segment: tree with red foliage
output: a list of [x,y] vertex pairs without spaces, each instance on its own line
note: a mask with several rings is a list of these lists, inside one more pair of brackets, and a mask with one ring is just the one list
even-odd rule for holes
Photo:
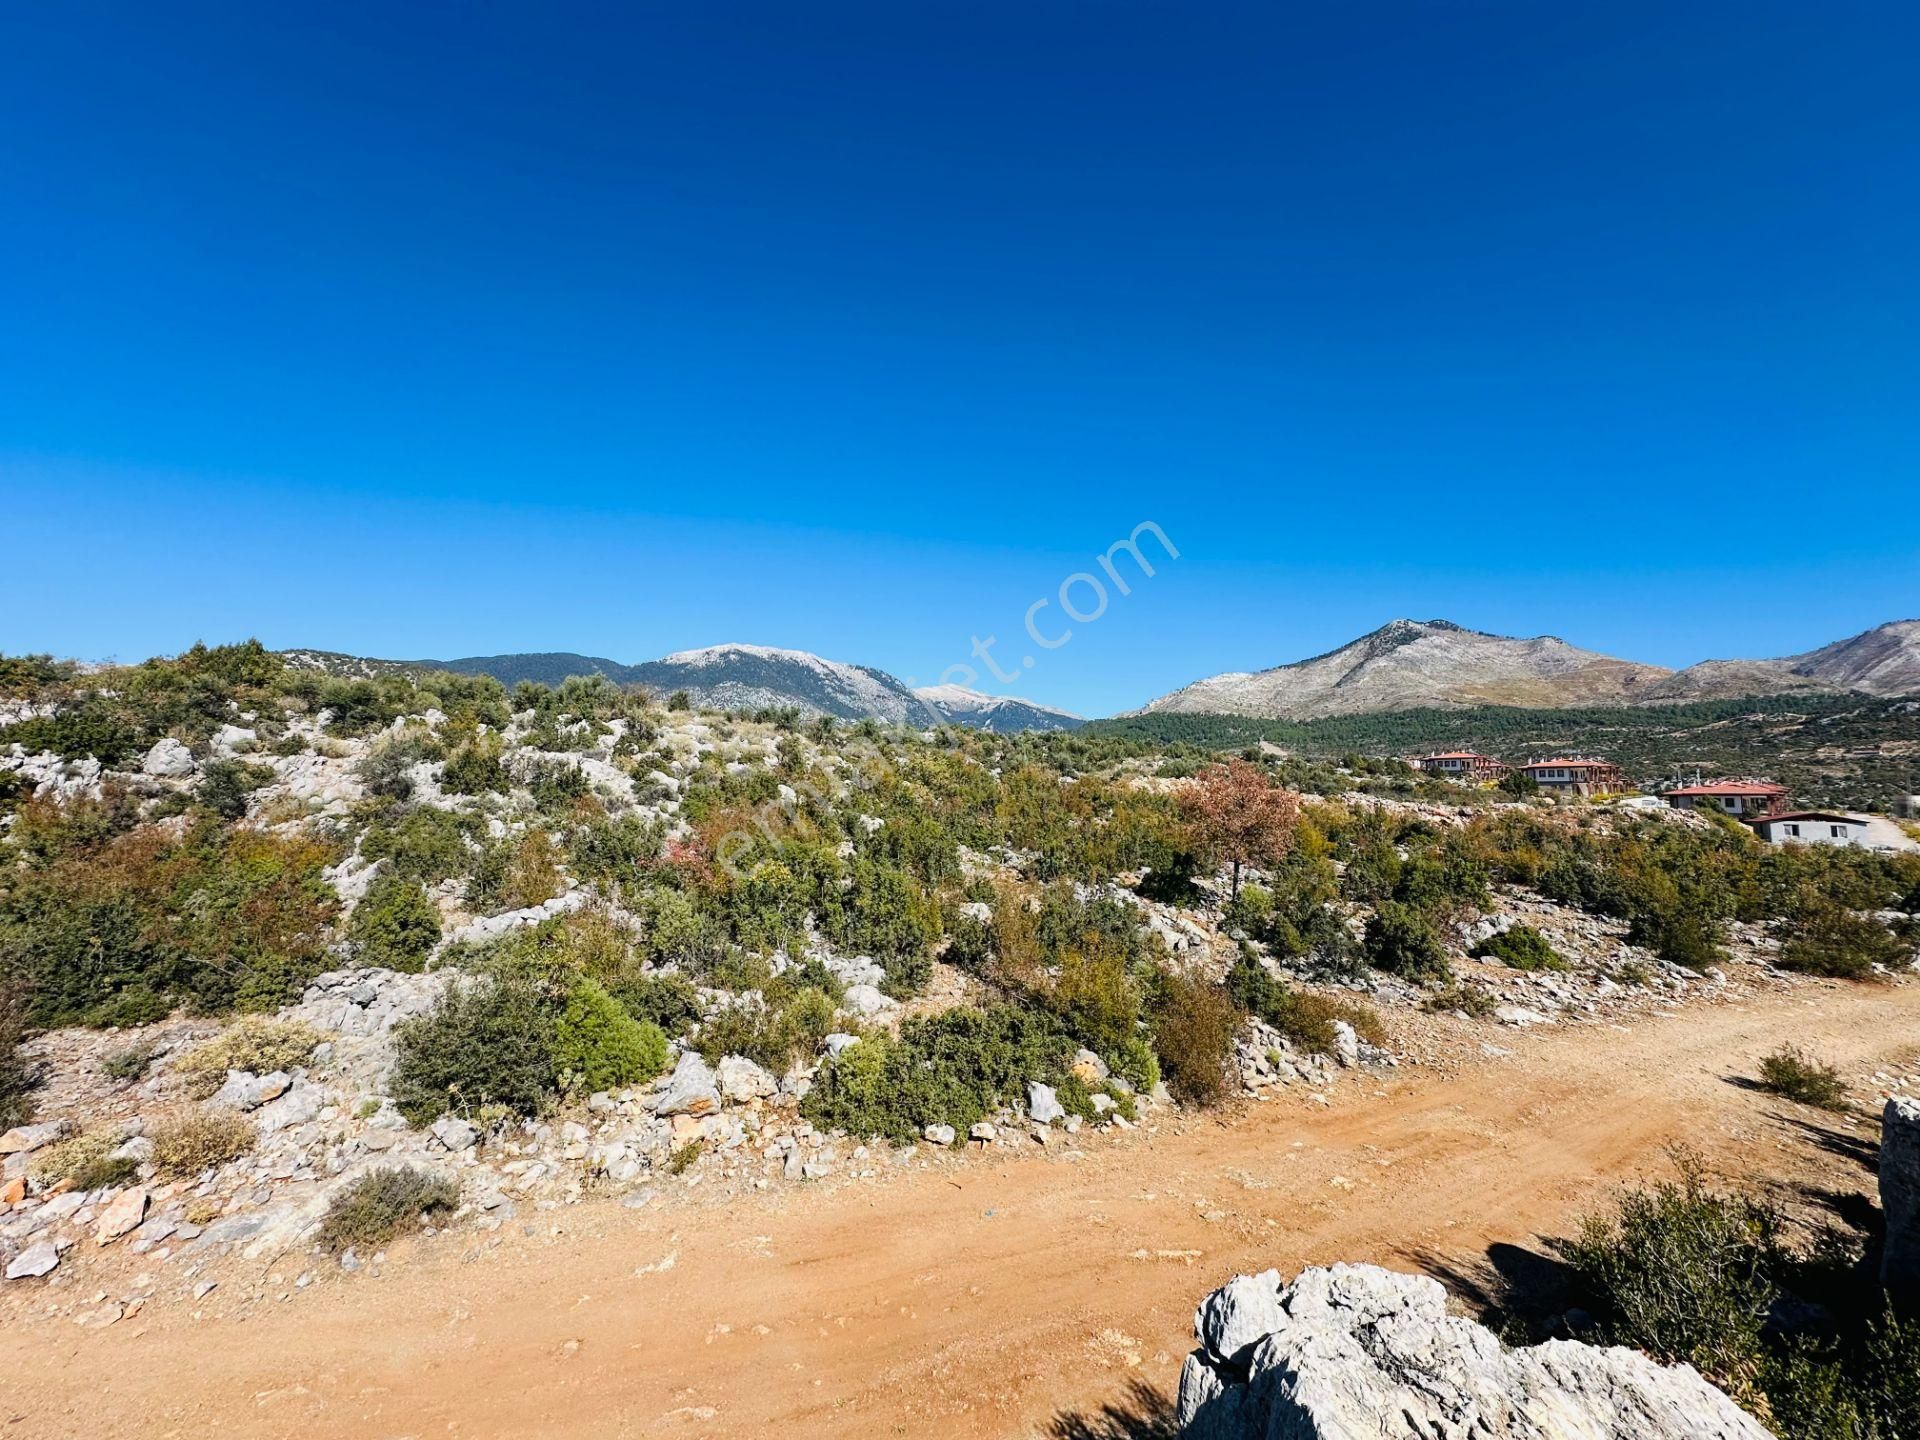
[[1262,767],[1237,757],[1204,769],[1180,798],[1182,811],[1191,829],[1198,850],[1214,863],[1229,862],[1232,868],[1232,899],[1237,899],[1243,865],[1273,865],[1290,853],[1298,831],[1300,808],[1299,795],[1275,783]]

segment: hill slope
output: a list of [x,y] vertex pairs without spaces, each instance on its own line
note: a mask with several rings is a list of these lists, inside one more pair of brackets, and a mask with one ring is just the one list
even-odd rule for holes
[[1400,619],[1324,655],[1254,673],[1228,673],[1205,679],[1148,703],[1140,713],[1207,713],[1304,719],[1431,706],[1460,707],[1489,704],[1555,706],[1628,703],[1672,672],[1583,650],[1550,635],[1523,639],[1474,632],[1444,620],[1418,621]]
[[1809,677],[1835,688],[1849,688],[1887,696],[1920,694],[1920,618],[1886,623],[1855,636],[1780,662],[1796,676]]

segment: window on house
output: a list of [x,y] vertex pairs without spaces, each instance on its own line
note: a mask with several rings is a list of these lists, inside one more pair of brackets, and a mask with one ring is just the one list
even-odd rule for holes
[[1845,838],[1847,834],[1847,827],[1843,825],[1830,825],[1830,838]]
[[1797,837],[1801,834],[1800,827],[1797,823],[1783,825],[1783,833],[1790,837]]

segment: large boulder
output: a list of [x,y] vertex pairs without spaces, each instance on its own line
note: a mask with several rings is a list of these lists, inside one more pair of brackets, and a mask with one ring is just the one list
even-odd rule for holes
[[1880,1195],[1886,1226],[1882,1265],[1882,1283],[1897,1298],[1911,1298],[1920,1292],[1920,1099],[1894,1096],[1884,1106],[1878,1171]]
[[142,762],[143,774],[155,777],[178,778],[193,774],[194,760],[187,746],[176,739],[167,736],[155,743]]
[[[1445,1290],[1434,1280],[1367,1266],[1337,1265],[1306,1270],[1290,1285],[1278,1288],[1274,1272],[1238,1278],[1204,1301],[1195,1319],[1200,1344],[1183,1368],[1177,1412],[1182,1434],[1194,1440],[1348,1440],[1364,1436],[1471,1436],[1475,1440],[1768,1440],[1768,1432],[1689,1366],[1661,1366],[1636,1351],[1563,1341],[1508,1351],[1488,1329],[1447,1313]],[[1263,1323],[1271,1328],[1251,1342],[1248,1335]]]
[[698,1053],[690,1051],[681,1056],[673,1072],[662,1082],[659,1092],[652,1098],[651,1107],[656,1115],[667,1117],[678,1115],[703,1116],[717,1113],[722,1105],[714,1074]]

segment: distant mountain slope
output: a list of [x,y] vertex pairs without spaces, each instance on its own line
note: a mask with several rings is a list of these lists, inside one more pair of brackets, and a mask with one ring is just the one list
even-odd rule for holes
[[626,668],[621,682],[642,684],[662,695],[685,689],[697,704],[725,709],[748,709],[794,705],[809,713],[856,719],[871,717],[889,723],[928,728],[941,723],[942,716],[889,673],[870,667],[830,661],[808,652],[742,644],[725,644],[671,654],[656,661]]
[[1654,684],[1639,697],[1644,702],[1676,702],[1801,693],[1828,693],[1845,688],[1795,674],[1784,661],[1762,660],[1709,660],[1687,667]]
[[1855,689],[1882,696],[1920,695],[1920,618],[1886,623],[1850,638],[1780,662],[1798,676],[1809,677],[1835,688]]
[[632,667],[608,659],[567,652],[534,652],[463,658],[441,661],[429,660],[409,663],[425,667],[456,671],[461,673],[492,676],[510,688],[523,680],[554,687],[569,677],[600,674],[617,683],[627,683]]
[[1430,706],[1455,707],[1491,704],[1549,707],[1628,703],[1672,672],[1585,651],[1549,635],[1524,639],[1478,633],[1444,620],[1418,621],[1400,619],[1324,655],[1254,673],[1229,673],[1207,678],[1148,703],[1140,713],[1208,713],[1302,719]]
[[446,660],[390,661],[315,650],[281,652],[290,665],[358,679],[404,670],[435,669],[492,676],[510,687],[524,680],[554,687],[570,676],[599,674],[619,685],[642,685],[664,697],[682,689],[698,707],[744,710],[793,706],[808,714],[855,720],[871,717],[886,723],[931,728],[947,718],[892,675],[875,668],[831,661],[805,651],[741,644],[726,644],[681,652],[636,665],[570,652],[517,653]]
[[914,693],[953,723],[996,733],[1073,730],[1085,723],[1082,718],[1065,711],[1015,697],[990,695],[955,684],[919,688]]

